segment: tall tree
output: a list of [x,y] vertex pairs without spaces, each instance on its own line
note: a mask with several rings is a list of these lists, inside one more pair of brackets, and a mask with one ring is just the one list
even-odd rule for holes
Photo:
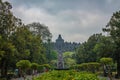
[[40,36],[40,37],[42,40],[44,44],[44,46],[46,49],[46,55],[48,62],[49,63],[50,63],[52,51],[51,42],[52,35],[49,30],[47,26],[39,23],[40,22],[34,22],[32,23],[27,25],[27,26],[32,33],[38,36]]
[[114,44],[112,39],[110,38],[112,37],[102,36],[101,37],[101,38],[98,43],[97,42],[93,49],[93,51],[97,54],[96,58],[97,56],[97,60],[98,60],[103,57],[110,57],[114,59],[115,59],[115,54],[114,56],[115,51],[114,53],[115,49],[115,44]]
[[35,34],[36,34],[42,37],[40,38],[44,41],[49,41],[47,40],[52,38],[52,35],[49,30],[47,26],[44,25],[39,23],[40,22],[34,22],[32,23],[27,25],[30,30],[31,31]]
[[27,27],[19,27],[21,28],[17,28],[16,32],[13,33],[11,37],[11,41],[12,40],[14,45],[15,45],[17,52],[16,56],[18,60],[24,59],[28,59],[29,61],[39,63],[40,64],[46,62],[45,48],[43,46],[41,38],[37,35],[32,34],[32,31],[31,33]]
[[9,66],[10,60],[12,59],[11,56],[15,55],[13,54],[15,50],[14,51],[14,46],[10,40],[10,38],[9,40],[11,34],[16,30],[16,26],[17,28],[20,24],[21,26],[21,20],[15,17],[10,10],[12,7],[10,3],[8,2],[2,2],[2,0],[0,0],[0,30],[1,42],[0,47],[1,45],[0,50],[0,54],[2,54],[2,56],[0,56],[1,58],[0,66],[1,68],[1,74],[2,76],[6,76],[7,74],[7,70]]
[[110,33],[109,34],[112,38],[113,39],[115,44],[116,44],[116,54],[114,54],[118,57],[116,57],[117,65],[117,73],[120,78],[120,11],[116,11],[118,12],[113,13],[113,15],[105,28],[103,28],[103,31],[108,32],[106,33]]
[[92,34],[94,35],[90,36],[88,40],[87,41],[87,42],[82,43],[78,49],[76,51],[76,55],[77,63],[89,62],[93,62],[97,60],[97,57],[95,56],[97,56],[95,52],[93,51],[94,47],[101,39],[102,34]]
[[12,43],[14,44],[17,51],[15,56],[16,56],[18,60],[21,59],[19,60],[24,59],[28,59],[29,54],[30,56],[30,51],[28,47],[27,49],[27,44],[29,44],[31,40],[31,38],[30,38],[32,33],[26,28],[24,27],[18,27],[14,33],[13,32],[10,38],[12,42],[13,41]]
[[19,26],[20,27],[22,25],[21,20],[15,17],[10,10],[11,8],[12,10],[12,5],[8,2],[2,2],[1,0],[0,5],[0,34],[4,39],[8,39],[11,34],[12,33],[17,29],[15,28]]
[[5,77],[7,74],[8,69],[10,66],[12,59],[14,55],[15,50],[15,46],[9,41],[5,41],[2,37],[0,40],[0,65],[1,71],[1,75]]

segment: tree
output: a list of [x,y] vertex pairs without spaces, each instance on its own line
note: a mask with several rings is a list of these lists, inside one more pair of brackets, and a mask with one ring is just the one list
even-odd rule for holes
[[10,3],[8,2],[3,2],[0,0],[0,36],[2,37],[1,41],[0,54],[1,56],[2,54],[1,59],[0,65],[1,69],[1,74],[2,76],[6,76],[7,74],[7,70],[9,66],[8,66],[11,60],[14,55],[14,50],[15,52],[14,48],[15,49],[13,44],[12,43],[9,38],[10,38],[11,34],[17,29],[15,28],[21,25],[22,25],[21,22],[21,20],[15,17],[10,10],[12,7]]
[[80,45],[80,46],[76,51],[76,58],[77,64],[84,63],[82,62],[87,62],[88,56],[87,54],[85,44],[86,46],[86,42],[85,42]]
[[21,27],[17,28],[16,32],[13,33],[11,37],[11,41],[12,40],[14,45],[15,45],[17,51],[16,56],[18,60],[17,61],[22,59],[26,59],[32,62],[38,63],[41,64],[46,62],[46,58],[45,49],[42,43],[42,41],[40,37],[41,36],[35,35],[31,32],[29,30],[26,26],[23,27]]
[[20,60],[20,61],[16,63],[16,65],[19,69],[19,75],[21,76],[25,76],[27,69],[29,69],[31,65],[30,61],[26,60]]
[[93,50],[96,44],[100,42],[102,35],[103,34],[92,34],[94,35],[90,36],[88,40],[80,45],[80,46],[76,51],[76,55],[77,63],[82,63],[91,62],[95,62],[97,60],[97,56],[96,58],[97,54],[93,51],[95,50]]
[[98,61],[100,58],[105,57],[110,57],[115,59],[115,54],[114,56],[115,51],[114,53],[115,49],[115,45],[112,38],[107,36],[107,37],[101,34],[92,34],[94,35],[90,36],[88,40],[87,41],[87,42],[82,43],[80,47],[77,49],[76,54],[76,58],[78,63],[93,62]]
[[28,27],[22,23],[21,19],[16,18],[12,13],[10,9],[12,9],[12,7],[10,3],[8,2],[2,2],[2,0],[0,0],[0,66],[1,76],[5,76],[6,78],[8,68],[10,67],[15,68],[15,63],[20,60],[24,59],[29,60],[32,62],[35,62],[41,64],[48,62],[46,60],[45,47],[43,45],[43,40],[51,39],[51,34],[46,26],[42,25],[39,23],[34,23],[36,24],[31,27],[34,28],[34,29],[36,33],[35,34],[28,29]]
[[104,57],[100,59],[100,63],[101,62],[103,66],[103,70],[104,76],[107,76],[108,75],[110,79],[111,80],[112,80],[111,72],[112,74],[111,70],[111,66],[113,63],[113,59],[111,58],[106,58]]
[[17,58],[16,62],[17,61],[18,61],[22,59],[28,59],[29,54],[30,56],[30,51],[28,47],[27,49],[27,44],[30,44],[31,38],[30,38],[32,34],[26,27],[18,27],[14,33],[13,32],[10,38],[16,49],[17,50],[15,55]]
[[33,75],[35,75],[38,67],[39,65],[36,63],[31,63],[31,68],[33,71]]
[[10,42],[8,41],[4,41],[4,40],[1,36],[0,43],[0,65],[1,71],[1,75],[5,77],[7,74],[8,68],[11,66],[9,65],[13,63],[11,62],[14,55],[15,50],[15,46]]
[[38,35],[42,37],[40,38],[44,41],[48,41],[47,40],[52,38],[52,35],[49,30],[47,26],[44,25],[39,23],[40,22],[34,22],[32,23],[27,25],[28,27],[33,33]]
[[110,38],[112,37],[101,36],[101,41],[100,39],[98,43],[96,43],[96,44],[93,49],[93,50],[97,55],[97,60],[98,60],[103,57],[110,57],[114,59],[115,58],[114,54],[115,48],[115,44],[114,44],[112,39]]
[[113,13],[113,15],[105,28],[103,28],[103,31],[108,33],[112,38],[114,42],[116,45],[116,52],[115,56],[116,54],[117,68],[117,73],[120,78],[120,11],[116,11],[118,12]]
[[64,54],[63,52],[64,64],[66,68],[69,68],[75,65],[76,63],[76,61],[74,57],[73,58],[74,53],[72,52],[65,52]]
[[12,10],[12,5],[8,2],[2,2],[1,0],[0,5],[0,35],[2,35],[2,36],[6,41],[8,39],[12,32],[13,33],[16,29],[16,27],[20,26],[19,27],[23,25],[20,19],[16,18],[12,13],[10,10],[11,8]]
[[47,26],[44,25],[39,23],[40,22],[33,22],[33,23],[26,25],[29,29],[34,35],[39,36],[42,41],[45,48],[46,48],[45,51],[46,49],[46,54],[47,62],[50,63],[52,51],[51,45],[51,41],[52,35],[49,30]]

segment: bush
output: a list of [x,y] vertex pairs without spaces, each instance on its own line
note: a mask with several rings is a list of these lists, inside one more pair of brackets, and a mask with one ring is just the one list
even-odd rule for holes
[[30,62],[29,60],[20,60],[20,61],[16,63],[16,66],[19,68],[24,69],[22,70],[29,68],[30,68],[31,63]]
[[39,77],[32,79],[35,80],[102,80],[104,79],[99,79],[97,76],[97,75],[91,73],[85,72],[79,72],[71,70],[67,71],[53,71],[41,74]]
[[37,69],[39,73],[40,72],[43,72],[52,68],[50,66],[49,64],[44,64],[42,65],[38,65]]
[[42,65],[38,65],[38,69],[37,67],[38,72],[43,72],[44,70],[44,66]]
[[90,62],[88,63],[83,63],[78,65],[77,68],[78,70],[83,71],[89,71],[94,73],[95,71],[99,69],[100,65],[100,63],[94,62]]
[[49,64],[43,64],[44,67],[48,69],[50,69],[51,68]]
[[31,69],[35,69],[34,70],[38,68],[38,64],[36,63],[31,63]]
[[112,64],[113,63],[113,59],[111,58],[104,58],[106,57],[102,58],[101,57],[100,62],[103,64]]
[[8,80],[5,78],[0,78],[0,80]]

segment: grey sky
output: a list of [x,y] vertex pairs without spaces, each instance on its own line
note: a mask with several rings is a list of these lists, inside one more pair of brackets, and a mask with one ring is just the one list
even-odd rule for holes
[[[48,26],[53,36],[53,42],[57,38],[60,33],[65,40],[65,41],[78,42],[82,42],[86,41],[89,37],[90,36],[95,33],[99,33],[102,32],[102,28],[105,27],[105,26],[110,19],[111,15],[112,17],[113,12],[120,10],[120,0],[7,0],[8,1],[13,5],[13,9],[12,10],[15,16],[16,16],[21,19],[22,19],[23,23],[27,24],[30,23],[35,22],[39,22]],[[2,0],[5,1],[7,1],[6,0]]]

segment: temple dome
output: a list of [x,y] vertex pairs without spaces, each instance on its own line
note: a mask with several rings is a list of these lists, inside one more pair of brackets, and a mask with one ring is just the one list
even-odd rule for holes
[[56,38],[56,42],[63,42],[64,44],[64,41],[61,36],[60,33],[57,40]]

